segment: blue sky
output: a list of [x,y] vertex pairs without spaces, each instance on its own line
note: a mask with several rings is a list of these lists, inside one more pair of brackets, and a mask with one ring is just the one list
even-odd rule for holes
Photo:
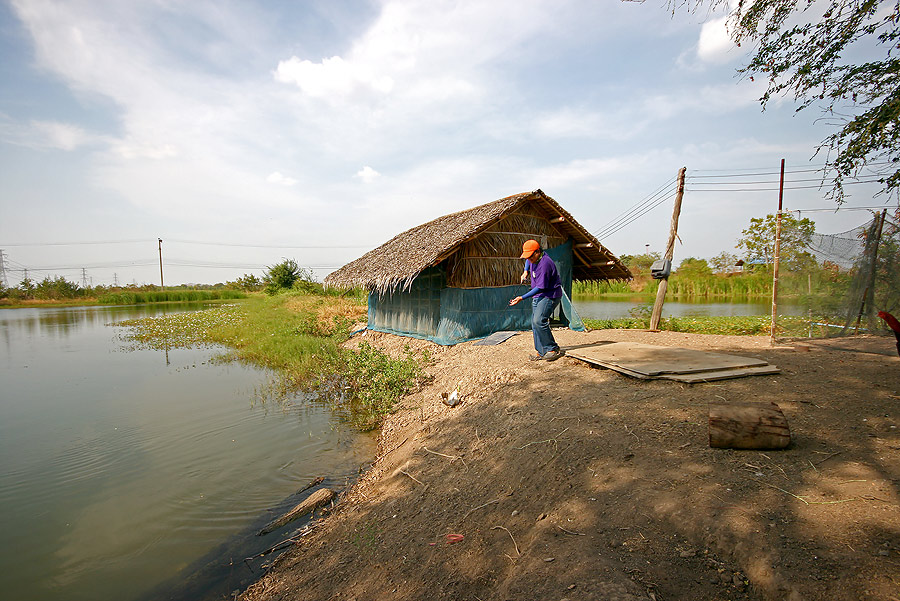
[[[14,285],[27,267],[32,278],[58,274],[80,283],[83,275],[95,284],[159,282],[157,239],[162,237],[166,284],[219,283],[292,257],[320,277],[405,230],[435,217],[540,187],[594,233],[671,180],[686,165],[689,176],[776,172],[783,157],[791,171],[813,169],[825,162],[815,149],[830,131],[816,108],[797,113],[791,98],[774,100],[763,113],[757,101],[764,89],[759,82],[735,76],[747,53],[728,42],[723,14],[668,13],[664,2],[516,0],[296,2],[17,0],[0,4],[0,215],[0,244]],[[777,192],[706,192],[688,180],[674,261],[731,251],[750,219],[777,210]],[[600,241],[618,255],[663,249],[668,234],[671,200]],[[822,233],[842,232],[868,220],[868,212],[808,213]],[[786,208],[808,209],[834,206],[816,186],[786,192]],[[875,186],[852,186],[848,207],[883,205]]]

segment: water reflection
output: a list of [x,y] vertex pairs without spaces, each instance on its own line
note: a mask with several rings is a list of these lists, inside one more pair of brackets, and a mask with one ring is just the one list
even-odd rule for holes
[[374,438],[349,431],[329,410],[301,395],[276,395],[274,374],[249,366],[210,360],[225,349],[140,349],[122,352],[118,327],[106,327],[112,321],[185,310],[185,305],[0,310],[0,383],[0,530],[5,536],[0,551],[0,589],[11,598],[38,598],[53,601],[88,599],[132,599],[170,577],[184,579],[181,570],[244,529],[314,476],[325,475],[339,480],[356,474],[360,464],[372,457]]

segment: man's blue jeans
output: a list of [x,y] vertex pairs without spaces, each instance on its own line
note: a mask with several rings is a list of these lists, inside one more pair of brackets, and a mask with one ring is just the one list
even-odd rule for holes
[[532,299],[532,326],[534,338],[534,345],[538,354],[542,356],[551,351],[560,348],[553,337],[550,327],[550,317],[555,309],[560,303],[561,298],[553,299],[545,297]]

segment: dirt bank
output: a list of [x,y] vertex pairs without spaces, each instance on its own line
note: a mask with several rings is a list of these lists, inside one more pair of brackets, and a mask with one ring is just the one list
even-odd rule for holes
[[[556,335],[563,348],[605,340],[625,340],[720,351],[762,358],[782,368],[782,374],[693,385],[664,381],[639,381],[565,357],[555,363],[527,362],[531,333],[517,335],[500,346],[434,347],[433,383],[407,398],[384,425],[377,462],[319,529],[278,560],[272,570],[240,597],[246,601],[299,599],[642,600],[754,599],[819,600],[900,600],[900,363],[892,340],[873,338],[804,347],[770,347],[766,338],[618,331],[560,332]],[[783,451],[714,450],[707,444],[707,402],[771,399],[780,405],[792,428],[793,444]],[[366,339],[395,352],[410,340],[369,333]],[[464,400],[455,409],[442,405],[439,394],[458,388]],[[448,543],[447,534],[463,535],[461,542]]]

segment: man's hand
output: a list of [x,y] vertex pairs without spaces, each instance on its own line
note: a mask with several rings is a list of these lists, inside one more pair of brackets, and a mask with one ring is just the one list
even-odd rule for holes
[[509,306],[513,306],[517,304],[522,300],[522,296],[517,296],[509,301]]
[[528,272],[526,269],[522,274],[520,278],[520,282],[521,284],[525,284],[527,282],[528,278]]

